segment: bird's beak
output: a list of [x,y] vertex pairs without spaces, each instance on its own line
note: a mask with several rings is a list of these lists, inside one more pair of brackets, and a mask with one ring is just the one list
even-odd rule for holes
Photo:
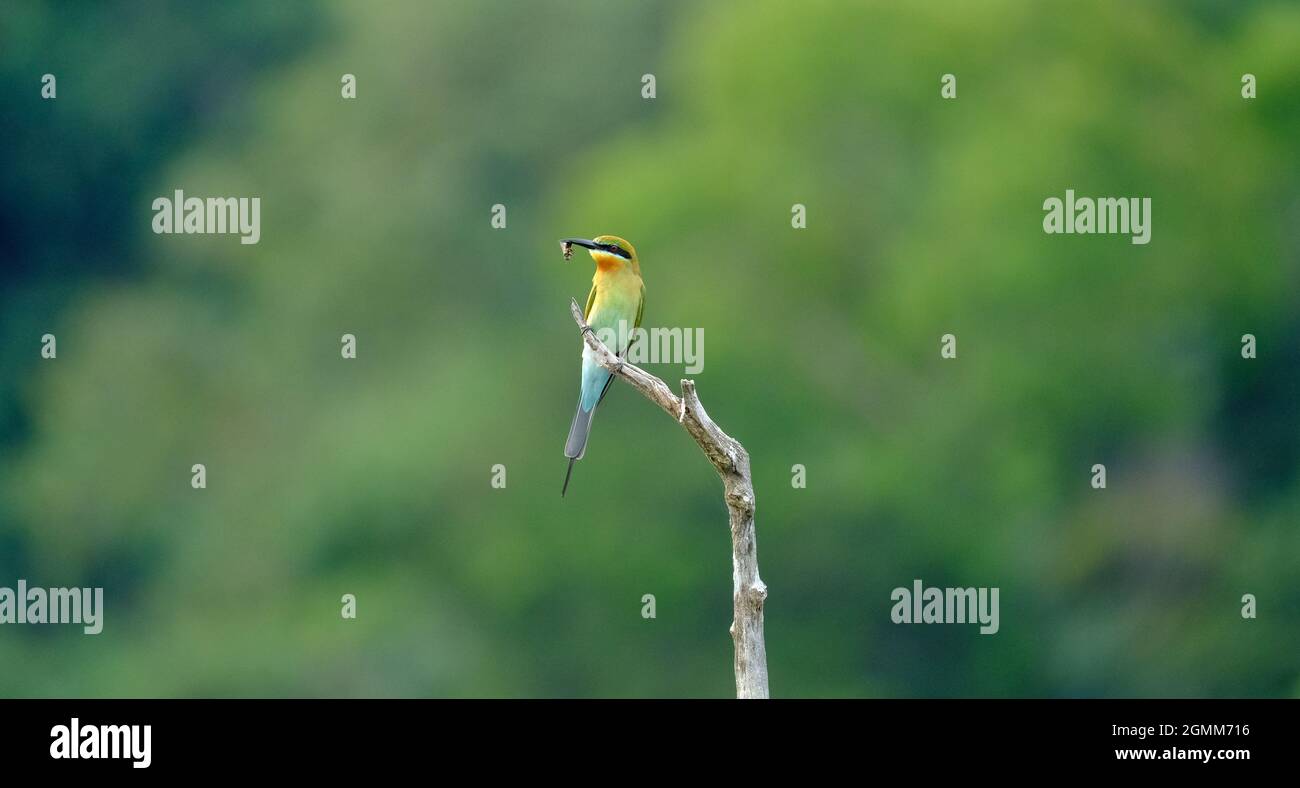
[[596,249],[600,248],[596,242],[592,240],[577,238],[570,238],[566,239],[562,239],[560,243],[575,245],[590,249]]

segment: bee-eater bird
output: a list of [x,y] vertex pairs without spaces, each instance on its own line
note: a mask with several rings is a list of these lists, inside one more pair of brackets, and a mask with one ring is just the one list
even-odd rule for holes
[[[602,235],[590,240],[573,238],[561,241],[567,253],[571,245],[581,246],[588,250],[596,265],[592,288],[586,302],[584,317],[593,331],[613,332],[620,342],[631,344],[633,332],[619,327],[621,323],[634,329],[641,325],[645,291],[635,250],[627,241],[614,236]],[[584,456],[594,413],[613,382],[613,375],[598,363],[591,348],[583,342],[580,396],[565,447],[565,455],[569,460],[562,492],[562,498],[567,490],[574,463]],[[623,357],[629,347],[610,347],[619,357]]]

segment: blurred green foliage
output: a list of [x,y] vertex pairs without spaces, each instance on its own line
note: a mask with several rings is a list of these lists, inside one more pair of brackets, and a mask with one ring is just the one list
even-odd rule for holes
[[[753,456],[773,695],[898,696],[1300,695],[1300,416],[1296,409],[1300,355],[1300,9],[1288,4],[1040,3],[522,3],[335,3],[325,16],[298,5],[171,6],[33,4],[7,20],[0,58],[4,283],[0,318],[0,582],[105,586],[104,633],[33,627],[0,629],[0,696],[727,695],[731,690],[729,537],[717,478],[683,432],[625,388],[611,392],[564,501],[562,446],[577,389],[578,341],[566,301],[586,295],[591,269],[583,254],[562,263],[556,238],[614,232],[637,245],[647,285],[646,324],[704,328],[703,402]],[[177,187],[193,195],[261,196],[262,241],[149,234],[150,200]],[[890,624],[889,592],[911,583],[1001,587],[1001,632]],[[1042,233],[1042,199],[1065,192],[1153,198],[1153,242]],[[58,334],[58,361],[37,359],[43,332]],[[940,361],[937,338],[957,334],[959,360]],[[59,99],[39,100],[39,76],[58,75]],[[941,74],[958,75],[958,100],[938,99]],[[1107,463],[1109,490],[1089,489],[1092,463]],[[190,490],[192,463],[207,463],[209,489]],[[358,359],[339,359],[340,334],[358,336]],[[341,594],[357,594],[358,620],[340,620]],[[790,229],[791,204],[808,205],[808,230]],[[1259,336],[1259,359],[1239,358],[1244,332]],[[1258,595],[1259,619],[1240,618],[1241,594]],[[358,99],[339,98],[341,74],[357,74]],[[1258,76],[1259,99],[1240,99],[1243,72]],[[492,204],[508,206],[508,230],[489,227]],[[808,466],[808,489],[790,488],[792,464]],[[658,98],[640,98],[643,73],[657,75]],[[508,467],[507,489],[489,488],[494,463]],[[657,595],[657,619],[640,618],[644,593]],[[674,381],[681,365],[651,368]]]

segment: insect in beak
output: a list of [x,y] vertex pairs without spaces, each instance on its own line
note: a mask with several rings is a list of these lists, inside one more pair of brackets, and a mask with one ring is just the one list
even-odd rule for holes
[[600,249],[601,245],[592,240],[580,238],[569,238],[560,240],[562,252],[565,260],[571,259],[573,245],[580,246],[589,249]]

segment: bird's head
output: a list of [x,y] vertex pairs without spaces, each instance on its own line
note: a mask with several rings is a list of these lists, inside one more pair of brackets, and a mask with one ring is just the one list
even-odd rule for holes
[[585,247],[600,269],[610,269],[627,265],[635,270],[639,270],[639,263],[635,250],[629,242],[621,238],[610,235],[601,235],[592,239],[570,238],[562,240],[562,244]]

